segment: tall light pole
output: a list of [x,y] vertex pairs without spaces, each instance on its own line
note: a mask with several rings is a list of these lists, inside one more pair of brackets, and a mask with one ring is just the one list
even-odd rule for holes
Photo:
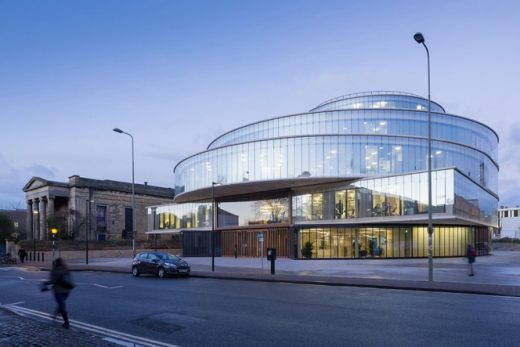
[[95,202],[93,200],[87,199],[86,202],[86,212],[85,210],[86,216],[86,228],[85,232],[86,248],[86,254],[85,252],[86,260],[86,264],[88,264],[89,260],[89,242],[91,230],[91,203]]
[[219,184],[213,181],[212,183],[212,215],[211,213],[212,219],[211,239],[212,257],[212,270],[214,273],[215,269],[215,218],[215,189],[215,185]]
[[36,261],[36,240],[38,232],[38,228],[39,226],[38,223],[37,225],[39,216],[38,213],[39,213],[37,210],[33,210],[33,261]]
[[135,194],[134,171],[134,140],[132,135],[118,128],[114,128],[113,131],[119,133],[125,134],[129,136],[130,136],[131,140],[132,158],[132,213],[133,217],[132,238],[132,247],[133,255],[135,258],[136,252],[135,247],[136,225],[136,221],[135,198]]
[[425,47],[427,55],[427,59],[428,103],[428,281],[433,281],[433,265],[432,242],[433,229],[432,222],[432,164],[431,145],[432,141],[431,126],[431,110],[430,87],[430,57],[428,47],[426,46],[424,36],[419,32],[414,35],[415,41]]

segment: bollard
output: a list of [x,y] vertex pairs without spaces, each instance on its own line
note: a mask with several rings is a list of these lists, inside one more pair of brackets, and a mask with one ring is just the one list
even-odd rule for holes
[[40,261],[40,253],[37,253],[37,261]]
[[275,268],[276,252],[276,248],[268,248],[267,251],[267,258],[271,263],[271,275],[274,275],[275,273]]
[[42,251],[42,262],[44,262],[44,254]]

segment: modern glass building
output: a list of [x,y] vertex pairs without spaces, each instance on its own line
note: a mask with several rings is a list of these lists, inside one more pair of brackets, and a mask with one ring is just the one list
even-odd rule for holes
[[[185,255],[210,255],[211,229],[215,229],[217,255],[260,256],[259,234],[264,236],[263,248],[276,247],[278,255],[295,258],[369,258],[427,257],[428,185],[427,181],[428,123],[428,100],[413,94],[397,92],[370,92],[346,95],[324,102],[308,112],[273,118],[244,126],[225,133],[211,142],[206,150],[182,160],[175,168],[175,204],[149,208],[149,233],[182,234]],[[480,254],[487,254],[493,228],[497,228],[498,189],[497,134],[486,125],[464,117],[448,114],[441,105],[432,101],[432,200],[434,256],[464,256],[466,243],[476,244]],[[212,202],[218,207],[213,221]]]

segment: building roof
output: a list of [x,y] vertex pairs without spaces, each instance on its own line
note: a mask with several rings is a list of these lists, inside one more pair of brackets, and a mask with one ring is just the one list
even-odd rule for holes
[[218,199],[223,198],[237,198],[242,197],[251,199],[257,194],[281,191],[292,189],[318,187],[324,185],[329,185],[350,183],[363,178],[359,176],[352,177],[303,177],[288,179],[282,179],[259,181],[248,181],[240,183],[217,185],[191,191],[179,194],[175,197],[174,202],[179,203],[203,201],[211,201],[213,197]]
[[[115,191],[127,193],[132,193],[132,183],[109,180],[100,180],[81,177],[77,175],[69,177],[69,183],[46,180],[40,177],[32,177],[22,190],[26,192],[45,186],[55,186],[67,188],[77,187],[80,188],[87,188],[97,190]],[[135,194],[148,195],[173,199],[174,195],[174,190],[171,188],[167,188],[149,185],[145,183],[146,184],[134,184]]]

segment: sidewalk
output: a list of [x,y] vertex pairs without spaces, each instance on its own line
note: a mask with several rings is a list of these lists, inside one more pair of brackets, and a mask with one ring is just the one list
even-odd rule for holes
[[121,346],[107,341],[100,337],[85,331],[72,328],[68,331],[62,327],[60,322],[52,323],[44,322],[31,318],[17,315],[7,310],[0,308],[0,346],[59,346],[82,347],[102,347]]
[[[355,286],[381,288],[435,291],[495,295],[516,296],[520,298],[520,252],[508,251],[496,251],[493,255],[477,258],[474,277],[467,276],[467,263],[465,258],[434,258],[433,282],[428,281],[427,259],[359,259],[337,260],[305,260],[277,259],[276,264],[276,275],[270,275],[270,262],[256,258],[215,257],[215,272],[211,272],[211,258],[184,258],[192,268],[192,277],[260,281],[346,286]],[[125,258],[92,258],[87,265],[84,259],[68,260],[68,266],[75,271],[106,271],[126,273],[130,274],[131,259]],[[44,263],[26,263],[25,266],[34,266],[44,269],[50,269],[50,262]]]

